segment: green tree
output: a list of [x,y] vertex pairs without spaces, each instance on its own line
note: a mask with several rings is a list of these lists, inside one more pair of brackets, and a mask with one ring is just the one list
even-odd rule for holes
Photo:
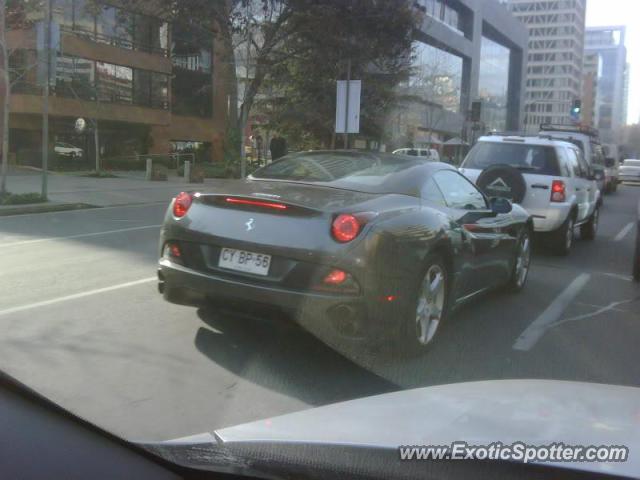
[[369,0],[292,0],[290,6],[292,11],[288,27],[290,35],[276,53],[263,89],[264,97],[259,106],[269,115],[271,126],[287,135],[291,142],[303,147],[328,147],[332,144],[335,119],[336,80],[346,78],[347,64],[351,63],[351,78],[362,80],[360,127],[362,135],[378,138],[383,137],[385,115],[396,101],[395,87],[409,76],[412,33],[416,17],[410,3],[397,0],[382,0],[374,2]]

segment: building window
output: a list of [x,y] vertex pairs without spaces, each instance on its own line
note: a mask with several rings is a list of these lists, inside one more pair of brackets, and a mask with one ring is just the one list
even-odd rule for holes
[[408,93],[421,99],[427,103],[440,105],[448,111],[458,112],[460,108],[461,87],[462,79],[462,58],[422,42],[414,42],[414,55],[411,74],[408,83]]
[[452,28],[459,33],[465,35],[466,33],[463,27],[463,23],[461,20],[461,12],[456,8],[447,0],[418,0],[418,4],[424,11],[427,15],[440,21]]
[[134,29],[133,20],[133,15],[120,9],[110,6],[101,6],[96,22],[96,40],[100,42],[106,43],[122,48],[133,49],[133,33]]
[[[483,103],[482,114],[482,120],[489,130],[493,129],[502,131],[507,129],[507,119],[510,55],[509,49],[483,36],[481,42],[479,89],[479,96]],[[534,86],[539,80],[529,80]]]
[[212,68],[212,44],[213,34],[201,28],[188,25],[174,24],[171,49],[171,57],[174,67],[173,71],[174,79],[172,83],[172,111],[177,114],[210,117],[212,113],[212,91],[213,87]]
[[161,73],[151,72],[150,101],[150,106],[155,108],[168,109],[169,103],[168,88],[169,90],[168,81],[168,76]]
[[96,66],[98,85],[98,99],[103,102],[124,103],[133,103],[133,73],[131,67],[125,67],[97,61]]
[[133,87],[134,103],[140,105],[151,105],[151,72],[146,70],[134,69],[133,74]]
[[69,98],[74,98],[84,100],[95,100],[95,65],[93,61],[85,59],[67,56],[58,56],[56,66],[56,78],[54,90],[56,95]]
[[53,87],[53,93],[58,96],[87,100],[95,100],[97,95],[98,101],[108,103],[117,103],[132,104],[154,108],[169,109],[168,86],[168,75],[139,69],[102,62],[96,62],[80,58],[65,56],[59,56],[57,61],[56,74],[56,81]]
[[61,25],[62,29],[73,32],[97,42],[106,43],[121,48],[132,49],[156,53],[167,54],[168,38],[168,25],[165,21],[149,16],[128,11],[120,8],[107,5],[98,5],[92,0],[53,0],[52,11],[53,18]]

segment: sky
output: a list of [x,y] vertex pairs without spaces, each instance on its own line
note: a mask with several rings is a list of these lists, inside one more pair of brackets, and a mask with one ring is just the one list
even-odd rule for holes
[[602,26],[627,25],[626,33],[627,61],[630,65],[629,102],[627,123],[640,123],[640,0],[587,0],[586,26]]

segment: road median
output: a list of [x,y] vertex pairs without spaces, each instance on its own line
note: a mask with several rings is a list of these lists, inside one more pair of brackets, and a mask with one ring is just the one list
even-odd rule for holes
[[8,205],[0,206],[0,217],[26,214],[58,212],[60,211],[86,209],[93,208],[101,208],[97,206],[84,203],[58,203],[48,202],[46,203],[40,203],[16,205]]

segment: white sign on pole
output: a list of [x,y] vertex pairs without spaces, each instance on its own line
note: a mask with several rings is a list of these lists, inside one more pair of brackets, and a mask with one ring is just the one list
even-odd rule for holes
[[359,133],[360,109],[361,87],[361,80],[350,80],[349,85],[348,122],[348,127],[345,132],[345,119],[347,115],[347,81],[339,80],[337,82],[336,115],[335,132],[338,133]]

